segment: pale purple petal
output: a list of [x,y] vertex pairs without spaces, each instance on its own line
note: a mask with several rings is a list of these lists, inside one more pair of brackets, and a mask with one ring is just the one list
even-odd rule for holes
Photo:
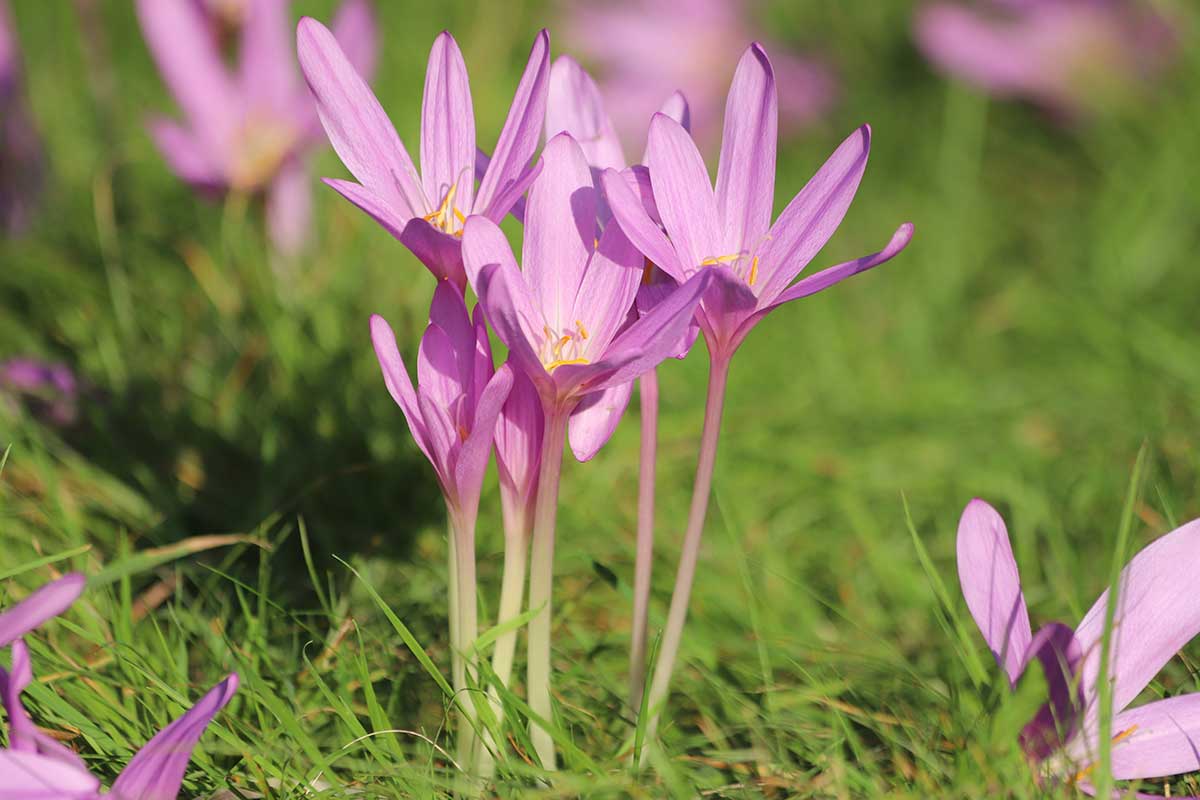
[[597,198],[588,164],[580,147],[569,134],[559,134],[547,144],[542,155],[543,171],[531,189],[527,208],[522,260],[524,274],[544,319],[555,337],[572,325],[575,299],[589,259],[596,245],[597,227]]
[[498,225],[507,213],[511,212],[515,219],[524,224],[526,210],[525,193],[541,173],[543,162],[539,159],[534,164],[505,185],[499,192],[483,214]]
[[[462,294],[455,286],[446,281],[442,281],[436,286],[430,307],[429,322],[443,331],[454,353],[454,367],[460,377],[456,380],[461,384],[465,394],[470,395],[475,373],[476,349],[478,344],[476,327],[472,322]],[[490,377],[490,372],[484,379]]]
[[392,208],[395,215],[404,219],[423,215],[431,211],[417,181],[413,163],[386,114],[373,93],[351,64],[329,30],[312,18],[303,18],[299,24],[297,34],[298,54],[302,70],[316,101],[318,114],[333,147],[350,172],[374,195]]
[[71,573],[41,587],[11,608],[0,614],[0,647],[6,646],[38,627],[48,620],[66,611],[81,594],[86,584],[86,579],[81,573]]
[[684,280],[685,266],[680,260],[674,247],[647,210],[646,205],[630,187],[628,180],[614,170],[606,170],[600,178],[610,208],[617,223],[626,235],[649,260],[678,281]]
[[933,4],[920,10],[915,19],[916,40],[922,51],[939,69],[998,93],[1009,93],[1027,90],[1040,84],[1039,69],[1045,69],[1044,61],[1037,57],[1036,43],[1028,38],[1022,28],[989,20],[970,8],[947,4]]
[[537,147],[545,117],[549,74],[549,34],[543,29],[535,39],[526,68],[518,85],[509,113],[494,150],[486,173],[481,181],[475,206],[493,219],[502,218],[508,209],[500,209],[497,201],[503,196],[509,196],[504,190],[527,170]]
[[727,100],[722,145],[715,192],[718,211],[723,230],[722,249],[730,254],[755,252],[771,225],[773,207],[778,115],[775,79],[768,57],[757,43],[747,49],[739,62]]
[[691,130],[691,114],[690,107],[684,94],[679,90],[670,95],[660,108],[658,112],[678,122],[689,134]]
[[1050,623],[1042,628],[1033,636],[1020,669],[1022,676],[1034,660],[1039,661],[1047,683],[1048,700],[1022,730],[1020,737],[1024,752],[1040,761],[1059,751],[1077,730],[1083,700],[1075,677],[1082,653],[1071,629],[1059,623]]
[[721,252],[721,231],[715,196],[705,164],[689,134],[679,123],[661,114],[656,114],[651,122],[646,157],[657,207],[667,232],[683,264],[685,276],[706,260],[733,254]]
[[467,279],[463,268],[461,250],[461,238],[445,233],[421,218],[414,218],[409,220],[402,230],[399,239],[439,280],[453,283],[461,291],[465,289]]
[[758,250],[761,287],[756,293],[767,304],[784,290],[822,248],[839,226],[856,192],[866,167],[870,144],[870,127],[864,125],[846,139],[791,202],[771,228],[767,241]]
[[472,386],[470,394],[470,405],[471,409],[477,409],[484,389],[495,373],[489,332],[483,307],[477,303],[472,316],[472,326],[474,334],[475,344],[472,354],[471,370],[472,374]]
[[442,32],[435,40],[429,55],[422,106],[420,163],[424,193],[432,209],[438,209],[451,190],[455,191],[452,207],[470,212],[474,194],[475,122],[467,70],[462,54],[456,42],[448,32]]
[[86,772],[86,765],[73,751],[36,727],[21,702],[20,695],[33,679],[28,649],[21,639],[11,643],[11,672],[0,668],[0,701],[7,712],[9,748],[24,752],[35,752]]
[[605,230],[588,264],[574,299],[573,306],[565,318],[567,327],[577,328],[582,322],[587,331],[586,350],[589,354],[604,353],[617,331],[628,319],[644,269],[644,259],[618,226],[612,225]]
[[381,368],[387,389],[403,413],[411,433],[418,446],[432,463],[433,459],[425,423],[419,407],[417,396],[397,346],[395,335],[386,321],[380,315],[372,315],[370,322],[372,343]]
[[570,56],[562,55],[554,62],[550,74],[545,128],[547,142],[560,132],[570,133],[582,148],[590,166],[599,169],[612,168],[620,170],[626,166],[625,158],[612,123],[606,111],[599,90],[591,76]]
[[513,382],[513,369],[505,364],[494,375],[482,391],[475,413],[473,427],[464,441],[455,468],[455,479],[460,498],[464,503],[477,504],[487,465],[492,449],[498,417],[512,388]]
[[986,502],[975,498],[965,508],[959,522],[957,541],[957,560],[960,585],[968,607],[991,651],[1014,685],[1023,668],[1032,637],[1028,614],[1021,586],[1019,572],[1013,556],[1006,526],[999,514]]
[[418,406],[425,423],[430,450],[430,460],[437,474],[439,482],[449,501],[457,504],[458,496],[452,468],[453,462],[462,441],[461,433],[453,421],[450,408],[446,406],[437,398],[433,397],[427,387],[418,385],[417,390]]
[[267,223],[272,243],[277,251],[286,255],[294,256],[303,250],[311,235],[312,217],[312,185],[305,163],[297,158],[287,160],[268,187],[266,202]]
[[1200,770],[1200,694],[1188,694],[1157,701],[1120,712],[1112,720],[1112,733],[1115,741],[1111,749],[1113,778],[1124,780],[1156,778]]
[[181,782],[193,749],[213,717],[230,702],[238,686],[237,674],[232,674],[213,688],[188,711],[157,734],[136,754],[113,784],[110,796],[115,800],[173,800],[178,794]]
[[[1138,553],[1122,571],[1118,586],[1118,607],[1114,616],[1109,673],[1113,681],[1112,699],[1114,712],[1123,710],[1179,650],[1200,632],[1200,592],[1195,591],[1195,578],[1200,569],[1200,520],[1194,520],[1155,541]],[[1086,729],[1091,729],[1099,714],[1098,684],[1103,634],[1106,621],[1108,592],[1106,589],[1075,630],[1084,654],[1081,683],[1088,704]]]
[[[474,287],[484,308],[487,320],[502,342],[509,348],[510,360],[527,375],[544,398],[555,391],[554,382],[547,373],[533,346],[534,340],[527,332],[534,317],[529,295],[519,271],[505,262],[486,264],[480,271]],[[477,218],[470,218],[468,222],[468,238],[472,222]]]
[[205,144],[179,123],[163,118],[154,118],[148,122],[149,133],[171,170],[182,180],[195,187],[211,191],[223,186],[225,179],[220,166],[214,162]]
[[234,83],[224,64],[203,18],[190,0],[137,0],[136,10],[147,44],[164,80],[183,112],[193,133],[204,145],[211,158],[223,158],[237,133],[242,110]]
[[369,81],[374,74],[377,66],[379,46],[379,32],[373,8],[370,0],[345,0],[336,12],[331,25],[332,33],[351,64],[360,76]]
[[287,114],[298,92],[302,87],[296,74],[289,0],[249,0],[241,35],[238,75],[248,114],[280,116]]
[[[430,324],[425,330],[420,342],[417,368],[418,376],[417,383],[419,392],[427,395],[440,409],[449,410],[456,399],[464,394],[463,376],[458,352],[445,331],[435,325]],[[464,354],[469,356],[473,351],[473,347]]]
[[537,482],[544,422],[541,401],[533,384],[521,369],[514,369],[514,382],[497,423],[495,437],[498,470],[502,487],[506,485],[516,497],[532,500]]
[[[100,781],[86,771],[40,754],[0,749],[0,775],[4,776],[0,784],[0,800],[99,800]],[[122,796],[113,800],[126,800]]]
[[588,394],[570,415],[568,436],[571,449],[577,460],[581,462],[589,461],[609,441],[620,421],[629,403],[633,385],[633,381]]

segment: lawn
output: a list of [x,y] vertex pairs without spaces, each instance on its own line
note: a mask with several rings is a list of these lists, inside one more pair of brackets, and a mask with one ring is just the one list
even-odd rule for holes
[[[1055,619],[1074,625],[1109,582],[1113,564],[1200,513],[1200,57],[1195,7],[1174,5],[1183,42],[1171,68],[1139,97],[1072,122],[1023,102],[993,99],[935,73],[912,44],[910,3],[774,3],[759,18],[775,41],[824,53],[835,64],[843,90],[829,113],[781,142],[775,202],[778,212],[846,135],[864,121],[873,126],[871,163],[850,213],[813,268],[874,252],[903,220],[916,224],[913,244],[892,263],[776,312],[753,332],[733,363],[709,519],[674,687],[648,769],[634,770],[627,755],[637,727],[626,703],[639,445],[637,403],[593,462],[564,461],[554,589],[554,693],[562,770],[546,779],[516,725],[492,788],[498,797],[1042,797],[1026,763],[1016,736],[1039,703],[1036,685],[1010,694],[962,602],[955,566],[956,521],[971,497],[988,499],[1007,519],[1035,627]],[[74,609],[28,638],[37,679],[25,695],[34,720],[72,746],[107,785],[142,743],[226,673],[239,672],[242,687],[196,748],[181,797],[443,797],[455,790],[450,706],[417,652],[449,676],[445,515],[436,481],[381,380],[366,321],[376,311],[391,321],[406,357],[414,356],[435,282],[404,247],[328,188],[317,190],[313,248],[295,261],[271,253],[255,198],[199,199],[169,172],[144,129],[149,114],[174,113],[127,2],[15,2],[30,102],[49,160],[48,186],[32,230],[0,241],[0,358],[26,354],[68,363],[83,383],[78,420],[56,427],[22,406],[0,403],[0,608],[68,569],[87,573],[90,586]],[[548,25],[555,56],[564,50],[555,7],[457,2],[415,6],[377,1],[383,45],[375,92],[415,154],[426,53],[442,28],[458,37],[471,72],[480,146],[492,148],[534,33]],[[665,621],[687,511],[703,412],[707,360],[699,345],[688,359],[663,364],[651,632]],[[478,547],[482,620],[494,618],[504,543],[493,467],[482,497]],[[1149,687],[1146,698],[1197,690],[1200,649],[1191,644]],[[316,158],[315,176],[347,176],[327,148]],[[1200,793],[1200,777],[1170,778],[1170,796]],[[294,11],[328,19],[332,3],[304,1]],[[1125,506],[1133,510],[1126,552],[1117,552]],[[516,698],[521,696],[524,647],[518,647]]]

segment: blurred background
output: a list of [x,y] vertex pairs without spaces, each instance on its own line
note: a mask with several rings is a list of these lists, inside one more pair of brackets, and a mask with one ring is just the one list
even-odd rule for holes
[[[970,728],[970,710],[941,710],[965,683],[963,666],[945,640],[942,612],[905,523],[905,502],[934,568],[955,595],[953,530],[963,504],[980,495],[1006,512],[1035,618],[1075,621],[1101,588],[1136,452],[1145,443],[1151,463],[1138,506],[1137,546],[1200,511],[1200,54],[1195,3],[1086,0],[849,3],[712,0],[421,4],[376,1],[376,94],[415,156],[425,61],[434,35],[446,28],[460,41],[470,72],[480,146],[491,151],[536,30],[549,27],[554,55],[572,53],[598,78],[631,160],[641,152],[648,115],[674,88],[689,94],[699,141],[716,162],[725,94],[738,54],[752,39],[764,42],[779,74],[782,124],[775,208],[781,210],[843,137],[864,121],[874,128],[872,160],[851,211],[813,269],[877,250],[902,220],[916,223],[914,244],[894,263],[773,314],[751,337],[734,364],[711,517],[679,684],[680,721],[666,734],[696,758],[686,764],[688,785],[716,787],[744,777],[730,758],[695,753],[764,752],[783,785],[823,791],[840,779],[849,791],[984,780],[922,740],[932,719],[951,737]],[[359,643],[386,675],[396,724],[441,718],[436,690],[373,615],[337,556],[362,568],[436,656],[440,651],[445,536],[438,487],[382,383],[366,332],[370,312],[388,316],[407,355],[415,352],[433,285],[423,266],[376,224],[317,181],[348,174],[319,136],[295,154],[257,162],[311,189],[311,214],[281,238],[273,172],[223,186],[180,177],[155,144],[154,119],[181,117],[129,2],[8,0],[0,44],[0,447],[10,447],[0,483],[0,573],[7,578],[48,562],[104,572],[129,599],[158,586],[196,618],[173,634],[180,671],[198,682],[240,655],[238,642],[261,642],[261,670],[298,713],[324,702],[286,667],[308,640],[325,641],[352,607],[364,626]],[[560,684],[582,725],[621,692],[636,509],[637,421],[634,409],[595,462],[566,465],[558,567]],[[697,355],[663,367],[656,618],[665,614],[698,441],[706,363]],[[502,543],[494,483],[488,483],[480,542],[481,576],[494,589]],[[231,59],[236,59],[242,6],[235,0],[195,0]],[[173,558],[210,547],[204,534],[253,535],[183,568]],[[305,736],[342,742],[341,722],[311,716]],[[283,758],[266,745],[247,774],[279,775]],[[232,722],[222,745],[232,753],[263,722]],[[291,13],[334,19],[334,2],[296,0]],[[617,720],[587,734],[614,748],[624,731]]]

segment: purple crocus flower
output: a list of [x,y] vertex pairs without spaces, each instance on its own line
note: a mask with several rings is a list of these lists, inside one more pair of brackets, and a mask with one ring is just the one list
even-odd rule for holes
[[[1051,700],[1023,730],[1022,743],[1041,776],[1077,783],[1085,792],[1095,793],[1090,780],[1099,756],[1101,651],[1107,615],[1108,590],[1100,596],[1075,629],[1052,623],[1033,635],[1020,580],[1004,520],[989,504],[976,498],[966,506],[958,526],[957,553],[959,579],[970,613],[1013,687],[1035,657],[1045,666]],[[1194,520],[1158,539],[1136,554],[1120,574],[1110,647],[1109,676],[1112,688],[1111,757],[1112,777],[1123,781],[1171,776],[1200,769],[1200,760],[1195,743],[1200,735],[1200,693],[1186,694],[1127,708],[1168,661],[1200,631],[1200,599],[1194,589],[1194,577],[1200,566],[1200,520]]]
[[41,190],[44,176],[44,156],[41,141],[35,129],[25,94],[20,50],[14,23],[7,0],[0,0],[0,230],[12,234],[20,233],[28,227]]
[[[372,341],[389,392],[400,407],[417,444],[433,466],[443,493],[449,520],[450,627],[454,689],[464,702],[468,670],[477,681],[473,656],[468,651],[478,635],[475,542],[476,519],[484,475],[492,449],[497,420],[514,383],[510,367],[494,370],[487,330],[481,309],[477,307],[472,321],[459,288],[445,280],[437,285],[431,306],[429,324],[421,340],[417,363],[418,385],[414,388],[397,346],[394,333],[383,318],[377,315],[370,318]],[[460,763],[471,757],[473,746],[470,726],[465,722],[460,726],[459,751]],[[473,713],[469,701],[459,706],[468,717]]]
[[57,425],[69,425],[76,419],[78,411],[79,385],[75,375],[66,365],[29,358],[19,357],[0,363],[0,394],[7,394],[31,401],[34,413]]
[[[510,362],[530,379],[540,400],[545,421],[532,542],[529,608],[539,610],[529,624],[528,693],[534,714],[550,719],[550,631],[554,533],[562,453],[569,419],[588,395],[630,382],[672,354],[712,276],[709,272],[698,274],[642,318],[625,327],[644,268],[643,258],[616,224],[599,229],[597,214],[598,196],[586,158],[578,143],[566,133],[551,138],[542,153],[543,171],[531,188],[525,216],[522,268],[518,266],[507,239],[493,220],[481,215],[469,217],[464,230],[463,257],[466,272],[493,329],[509,349]],[[547,731],[536,725],[531,735],[543,767],[555,767],[554,744]],[[585,439],[597,431],[581,431]]]
[[[324,141],[311,97],[299,76],[291,42],[291,25],[288,0],[246,0],[236,67],[232,70],[225,64],[208,15],[192,0],[137,0],[137,11],[147,43],[162,75],[183,113],[182,122],[160,117],[150,121],[150,133],[172,170],[184,181],[208,195],[227,191],[265,193],[268,228],[278,251],[291,254],[302,248],[310,228],[311,196],[306,163],[309,152]],[[334,31],[361,71],[371,73],[376,59],[377,35],[368,0],[346,0],[334,19]]]
[[82,593],[87,579],[75,572],[45,585],[12,608],[0,614],[0,647],[12,644],[11,668],[0,668],[0,702],[7,712],[9,748],[0,750],[0,800],[137,800],[173,800],[177,797],[191,752],[212,717],[227,704],[237,689],[238,677],[232,674],[211,690],[190,710],[161,731],[134,756],[107,793],[100,792],[100,783],[75,753],[39,730],[33,723],[20,701],[20,694],[33,679],[28,650],[20,638],[49,619],[65,611]]
[[[842,144],[772,225],[778,105],[775,74],[763,46],[755,43],[746,50],[737,67],[727,101],[724,133],[715,191],[702,157],[688,132],[672,118],[656,113],[650,125],[646,157],[649,185],[639,193],[623,175],[609,168],[601,179],[615,219],[644,256],[680,283],[703,273],[713,277],[698,313],[711,362],[705,416],[693,495],[676,584],[649,697],[649,708],[659,709],[666,696],[686,616],[706,516],[730,361],[749,331],[772,310],[789,301],[812,295],[850,276],[882,264],[903,250],[912,237],[912,224],[902,224],[883,251],[826,269],[796,283],[791,283],[832,236],[847,211],[866,166],[871,129],[864,125]],[[651,736],[657,731],[657,710],[645,728]],[[661,227],[644,197],[649,188]]]
[[1133,85],[1163,68],[1171,52],[1172,37],[1168,22],[1145,5],[1128,0],[992,0],[972,6],[947,2],[931,3],[920,10],[915,18],[915,38],[921,50],[937,69],[1001,97],[1023,97],[1060,112],[1072,113],[1084,110],[1095,100],[1103,100],[1106,90]]
[[538,34],[494,152],[476,190],[475,177],[477,154],[473,107],[465,63],[455,39],[445,31],[435,39],[428,63],[423,102],[419,174],[381,105],[349,61],[333,35],[315,20],[303,19],[298,29],[298,48],[303,72],[315,97],[320,118],[337,154],[358,182],[326,178],[329,185],[377,221],[414,253],[437,278],[451,281],[462,290],[467,283],[462,264],[461,239],[465,218],[476,213],[498,223],[514,206],[538,172],[531,164],[545,111],[548,70],[549,35],[544,30]]
[[[742,0],[620,0],[612,3],[593,0],[564,0],[567,41],[585,60],[595,64],[614,115],[616,130],[630,142],[644,136],[646,122],[669,93],[681,89],[692,103],[697,139],[706,146],[716,140],[728,64],[736,57],[745,42],[756,39],[761,32],[753,24],[753,3]],[[809,124],[824,115],[838,93],[833,70],[820,59],[791,53],[776,45],[781,92],[780,109],[785,129]]]

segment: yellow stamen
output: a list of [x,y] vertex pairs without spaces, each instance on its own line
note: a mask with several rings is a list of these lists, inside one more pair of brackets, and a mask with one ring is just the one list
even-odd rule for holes
[[[1129,728],[1113,736],[1111,740],[1111,745],[1114,745],[1128,738],[1137,730],[1139,726],[1135,724]],[[1074,782],[1078,783],[1086,779],[1095,768],[1095,762],[1077,773],[1074,777]]]
[[438,209],[433,212],[422,217],[426,221],[444,232],[457,236],[462,236],[461,230],[457,231],[452,230],[454,220],[465,221],[463,215],[453,204],[457,189],[457,184],[453,184],[450,188]]
[[751,268],[747,280],[749,286],[754,286],[757,280],[758,274],[758,257],[756,256],[752,259]]
[[556,360],[546,365],[545,368],[548,372],[552,372],[559,367],[567,365],[586,364],[591,363],[585,358],[577,358],[573,359],[562,359]]
[[465,427],[460,424],[458,427],[458,432],[461,441],[466,441],[469,436],[469,431]]
[[589,337],[588,333],[581,320],[576,320],[576,325],[580,335],[582,339],[587,340]]
[[646,258],[644,264],[643,273],[641,282],[644,286],[650,284],[652,279],[652,272],[655,265],[650,259]]

